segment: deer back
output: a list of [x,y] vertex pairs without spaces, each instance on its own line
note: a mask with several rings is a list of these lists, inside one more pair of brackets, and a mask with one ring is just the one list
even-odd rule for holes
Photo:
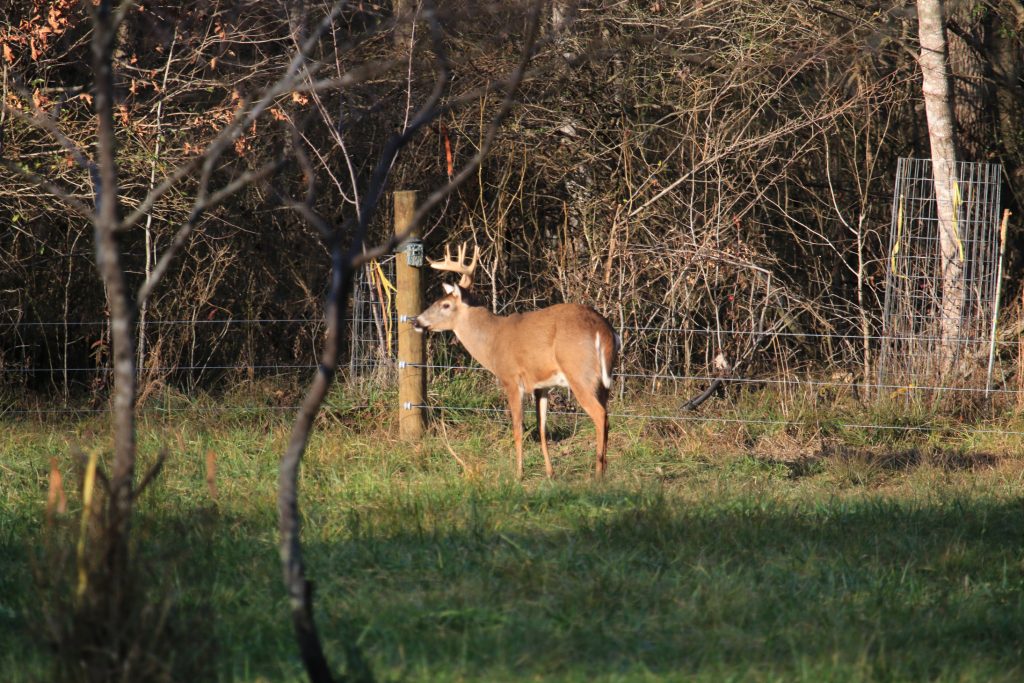
[[616,346],[615,335],[609,323],[592,308],[576,304],[559,304],[544,309],[502,317],[491,314],[485,307],[471,307],[452,328],[469,353],[482,365],[493,372],[505,386],[516,384],[526,391],[549,386],[578,386],[596,389],[599,384],[610,386],[610,374],[614,366]]

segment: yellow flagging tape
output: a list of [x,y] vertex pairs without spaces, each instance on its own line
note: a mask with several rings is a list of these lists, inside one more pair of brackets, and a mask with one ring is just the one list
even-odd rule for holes
[[896,259],[901,247],[905,210],[905,198],[901,194],[899,205],[897,219],[897,230],[895,243],[890,256],[891,266],[891,272],[896,276],[905,279],[909,279],[907,276],[898,271]]
[[76,553],[77,567],[77,579],[76,598],[79,602],[84,595],[88,585],[88,572],[85,561],[86,543],[89,521],[92,511],[93,492],[94,494],[99,451],[95,449],[90,452],[86,469],[83,487],[83,506],[81,516],[79,537],[77,543]]
[[898,387],[890,393],[890,398],[896,398],[901,395],[909,392],[914,390],[918,388],[916,384],[912,383],[907,386],[902,387]]
[[373,260],[370,265],[371,279],[375,282],[382,305],[381,318],[383,322],[385,334],[387,351],[390,356],[392,350],[392,321],[390,313],[392,309],[392,294],[397,292],[396,286],[386,277],[379,261]]
[[959,258],[962,262],[964,259],[964,249],[963,244],[959,235],[958,219],[959,211],[962,201],[959,183],[954,179],[953,184],[952,213],[952,221],[953,235],[957,243]]

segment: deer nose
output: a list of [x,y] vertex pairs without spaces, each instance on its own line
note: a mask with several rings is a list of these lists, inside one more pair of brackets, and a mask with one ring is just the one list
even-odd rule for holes
[[428,326],[422,323],[418,316],[411,319],[410,323],[411,322],[415,331],[419,332],[423,332],[427,330]]

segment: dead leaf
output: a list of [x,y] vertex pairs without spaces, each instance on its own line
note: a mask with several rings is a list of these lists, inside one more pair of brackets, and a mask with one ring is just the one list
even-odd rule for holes
[[41,110],[49,103],[49,99],[37,88],[33,93],[32,100],[34,107]]
[[46,511],[48,516],[52,516],[54,513],[61,514],[65,513],[67,508],[67,499],[62,484],[62,476],[57,466],[57,461],[56,457],[51,457],[50,462],[49,485],[48,490]]
[[208,450],[206,457],[206,481],[211,499],[216,501],[218,497],[218,492],[216,482],[216,472],[217,468],[216,457],[216,453],[212,450]]

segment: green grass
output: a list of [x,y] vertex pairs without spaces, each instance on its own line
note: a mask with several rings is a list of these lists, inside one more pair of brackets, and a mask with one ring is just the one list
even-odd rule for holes
[[[836,428],[826,438],[813,429],[749,429],[740,424],[685,424],[675,429],[638,420],[613,424],[609,478],[593,483],[592,427],[563,415],[554,426],[565,437],[553,447],[557,480],[545,481],[537,443],[528,439],[527,480],[511,480],[511,438],[505,421],[452,415],[446,429],[414,447],[395,442],[386,410],[335,400],[304,459],[301,488],[307,570],[316,583],[317,618],[332,664],[342,666],[346,642],[357,642],[381,681],[539,680],[568,681],[1015,681],[1024,676],[1024,463],[1019,439],[976,434],[962,426],[940,439],[918,433],[875,435]],[[156,594],[176,605],[168,637],[181,639],[175,653],[199,681],[303,681],[281,586],[276,542],[276,464],[288,435],[288,414],[237,409],[226,417],[197,413],[141,421],[141,458],[148,463],[165,443],[173,454],[160,478],[142,501],[135,527],[139,556]],[[4,423],[0,455],[0,681],[49,680],[51,655],[39,635],[39,622],[55,602],[36,584],[49,570],[42,547],[56,536],[43,522],[49,457],[57,456],[68,483],[70,506],[63,526],[73,527],[80,512],[68,446],[108,447],[102,420],[70,424]],[[213,501],[205,483],[206,452],[217,453],[219,496]],[[469,465],[465,473],[452,457],[448,445]]]

